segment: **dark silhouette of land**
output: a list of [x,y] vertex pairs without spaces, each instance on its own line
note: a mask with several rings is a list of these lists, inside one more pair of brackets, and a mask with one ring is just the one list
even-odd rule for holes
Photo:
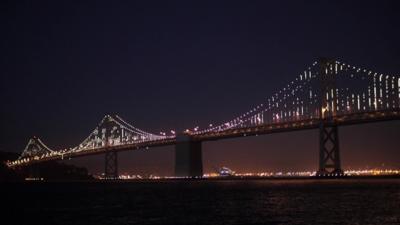
[[0,181],[22,181],[27,178],[48,180],[53,181],[61,181],[66,180],[70,181],[75,180],[90,180],[94,179],[92,175],[89,174],[87,168],[78,167],[57,162],[47,162],[34,165],[27,167],[17,168],[13,169],[6,167],[8,166],[4,163],[8,160],[14,160],[18,158],[18,154],[9,152],[0,152]]

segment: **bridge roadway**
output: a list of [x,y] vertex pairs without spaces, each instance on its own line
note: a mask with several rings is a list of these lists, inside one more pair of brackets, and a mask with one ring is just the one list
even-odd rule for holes
[[[355,113],[343,115],[339,115],[335,117],[323,120],[317,118],[304,120],[286,122],[255,126],[243,128],[236,128],[220,131],[216,131],[204,133],[192,134],[186,134],[189,138],[188,140],[195,142],[214,141],[224,139],[242,137],[268,134],[303,130],[312,129],[318,129],[322,123],[326,126],[342,126],[385,121],[396,120],[400,120],[400,109],[393,109],[395,110],[375,111],[371,112]],[[61,155],[58,155],[34,160],[24,163],[24,166],[37,163],[48,161],[67,159],[99,154],[103,154],[107,152],[114,152],[145,149],[153,147],[157,147],[175,145],[178,143],[177,138],[167,138],[158,140],[136,143],[102,147],[75,152],[66,152]]]

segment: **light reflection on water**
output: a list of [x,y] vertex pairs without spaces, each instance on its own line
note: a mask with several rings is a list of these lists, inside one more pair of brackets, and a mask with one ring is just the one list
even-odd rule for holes
[[400,180],[379,179],[369,180],[347,179],[349,180],[243,180],[221,181],[168,181],[137,183],[44,183],[10,184],[4,185],[3,198],[9,205],[4,216],[14,219],[14,224],[117,224],[364,224],[400,224]]

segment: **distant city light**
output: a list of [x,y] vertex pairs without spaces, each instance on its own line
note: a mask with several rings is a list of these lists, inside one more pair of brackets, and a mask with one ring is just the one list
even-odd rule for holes
[[[226,169],[219,173],[214,172],[210,173],[206,173],[202,176],[205,178],[241,178],[252,178],[250,177],[258,178],[277,178],[306,177],[316,177],[316,171],[299,171],[285,172],[281,171],[275,172],[247,172],[241,173],[235,172],[231,172]],[[344,173],[347,176],[400,176],[400,170],[394,169],[365,169],[363,170],[345,170]],[[118,179],[125,180],[131,180],[154,179],[177,179],[183,177],[153,175],[145,176],[137,174],[131,174],[123,173],[125,174],[119,175]],[[105,179],[103,174],[99,175],[95,175],[95,179]],[[227,172],[224,171],[227,170]]]

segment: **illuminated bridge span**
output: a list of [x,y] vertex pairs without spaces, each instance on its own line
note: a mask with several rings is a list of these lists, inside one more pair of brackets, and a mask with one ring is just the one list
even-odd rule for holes
[[158,146],[175,145],[175,175],[179,177],[199,177],[203,175],[202,162],[202,153],[201,142],[207,141],[280,132],[284,132],[308,129],[319,129],[320,133],[319,144],[319,166],[317,174],[321,176],[338,176],[343,175],[340,162],[338,126],[400,119],[400,76],[385,75],[337,61],[328,59],[320,59],[309,67],[288,84],[260,104],[239,116],[215,126],[210,126],[204,129],[187,130],[177,135],[172,131],[170,136],[165,133],[158,135],[144,131],[133,126],[118,116],[105,116],[89,136],[81,143],[74,148],[53,150],[48,147],[37,137],[31,138],[18,160],[8,162],[8,166],[13,167],[25,166],[46,161],[77,157],[96,154],[105,154],[105,175],[109,178],[116,178],[118,174],[117,151],[123,151],[148,148]]

